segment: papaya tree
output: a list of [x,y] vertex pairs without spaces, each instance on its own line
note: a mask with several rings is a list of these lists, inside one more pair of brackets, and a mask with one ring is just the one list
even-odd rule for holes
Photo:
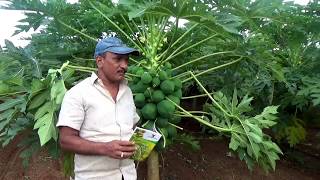
[[[42,28],[41,32],[33,35],[30,44],[24,49],[13,47],[8,43],[2,53],[2,57],[17,63],[22,69],[35,64],[42,68],[33,68],[38,73],[34,75],[24,71],[19,76],[13,75],[1,81],[1,88],[18,86],[23,90],[7,89],[1,92],[1,98],[3,102],[0,107],[2,117],[1,142],[5,145],[20,131],[24,129],[32,129],[30,144],[25,142],[26,149],[21,155],[26,157],[31,154],[35,148],[44,147],[59,151],[57,144],[58,132],[55,126],[57,116],[64,93],[73,85],[89,73],[96,70],[92,56],[94,46],[99,39],[108,36],[116,35],[125,40],[141,52],[141,56],[135,59],[131,58],[131,64],[126,75],[133,93],[137,111],[141,118],[139,125],[146,128],[155,129],[161,133],[163,137],[148,160],[150,169],[149,179],[159,179],[157,152],[165,149],[171,144],[175,143],[182,129],[179,125],[182,117],[190,117],[209,129],[220,132],[230,139],[229,148],[238,155],[240,159],[245,161],[250,170],[256,163],[266,170],[275,169],[275,162],[282,153],[280,149],[263,130],[270,128],[277,123],[277,106],[269,106],[257,109],[253,108],[251,104],[253,97],[238,92],[237,88],[232,88],[231,96],[213,88],[209,89],[203,85],[208,79],[208,74],[221,71],[221,76],[229,78],[240,74],[227,74],[228,70],[241,66],[249,69],[257,69],[261,68],[281,79],[281,73],[272,65],[273,61],[266,65],[260,58],[255,59],[255,54],[264,56],[263,52],[257,52],[253,55],[252,49],[245,49],[244,38],[240,33],[241,27],[249,25],[256,17],[244,18],[232,11],[216,10],[223,3],[219,1],[172,0],[152,1],[147,2],[138,0],[132,1],[121,0],[117,3],[108,0],[102,1],[94,1],[84,0],[74,4],[69,4],[62,0],[42,2],[37,0],[22,1],[14,0],[5,8],[19,10],[27,10],[25,19],[21,20],[24,24],[19,26],[17,33],[34,29]],[[183,95],[183,89],[191,85],[197,86],[202,94],[193,97],[206,96],[209,100],[202,111],[195,112],[185,110],[181,103],[181,99],[187,99]],[[16,57],[12,56],[12,52],[19,52],[22,56]],[[24,125],[22,129],[17,130],[16,125]],[[19,124],[21,116],[24,117],[23,124]],[[27,60],[28,65],[23,65],[23,60]],[[223,7],[232,7],[232,3]],[[265,56],[273,57],[272,53]],[[15,77],[20,83],[14,82]],[[13,137],[11,129],[15,130]],[[66,160],[66,164],[73,164]],[[181,24],[182,19],[186,24]],[[17,111],[17,114],[10,114]]]

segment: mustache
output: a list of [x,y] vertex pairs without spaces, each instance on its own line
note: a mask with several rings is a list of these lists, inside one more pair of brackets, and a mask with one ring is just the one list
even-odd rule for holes
[[119,72],[126,73],[127,72],[127,68],[121,68],[121,69],[116,72]]

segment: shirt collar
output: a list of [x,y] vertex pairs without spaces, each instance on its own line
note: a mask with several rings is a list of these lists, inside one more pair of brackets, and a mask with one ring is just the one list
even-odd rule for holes
[[98,78],[98,77],[95,72],[92,72],[90,79],[91,84],[93,85],[96,81]]

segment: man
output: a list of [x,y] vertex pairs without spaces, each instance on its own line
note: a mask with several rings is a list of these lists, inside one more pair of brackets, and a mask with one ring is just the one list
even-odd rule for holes
[[97,43],[94,55],[98,70],[97,74],[94,73],[89,77],[79,83],[68,91],[64,97],[57,125],[60,132],[60,144],[62,149],[75,153],[75,166],[74,171],[76,180],[129,180],[137,178],[135,166],[133,160],[128,159],[135,152],[135,146],[132,142],[128,141],[133,132],[133,128],[139,119],[134,103],[132,93],[125,81],[125,73],[127,69],[129,55],[133,53],[138,53],[135,49],[127,47],[120,39],[114,37],[110,37],[101,40]]

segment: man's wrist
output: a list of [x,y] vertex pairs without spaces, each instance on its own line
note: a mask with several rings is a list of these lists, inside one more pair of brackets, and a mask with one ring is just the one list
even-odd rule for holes
[[107,150],[108,150],[107,146],[108,142],[104,143],[106,142],[101,143],[103,142],[97,142],[93,148],[96,150],[98,155],[101,155],[108,156],[109,154]]

